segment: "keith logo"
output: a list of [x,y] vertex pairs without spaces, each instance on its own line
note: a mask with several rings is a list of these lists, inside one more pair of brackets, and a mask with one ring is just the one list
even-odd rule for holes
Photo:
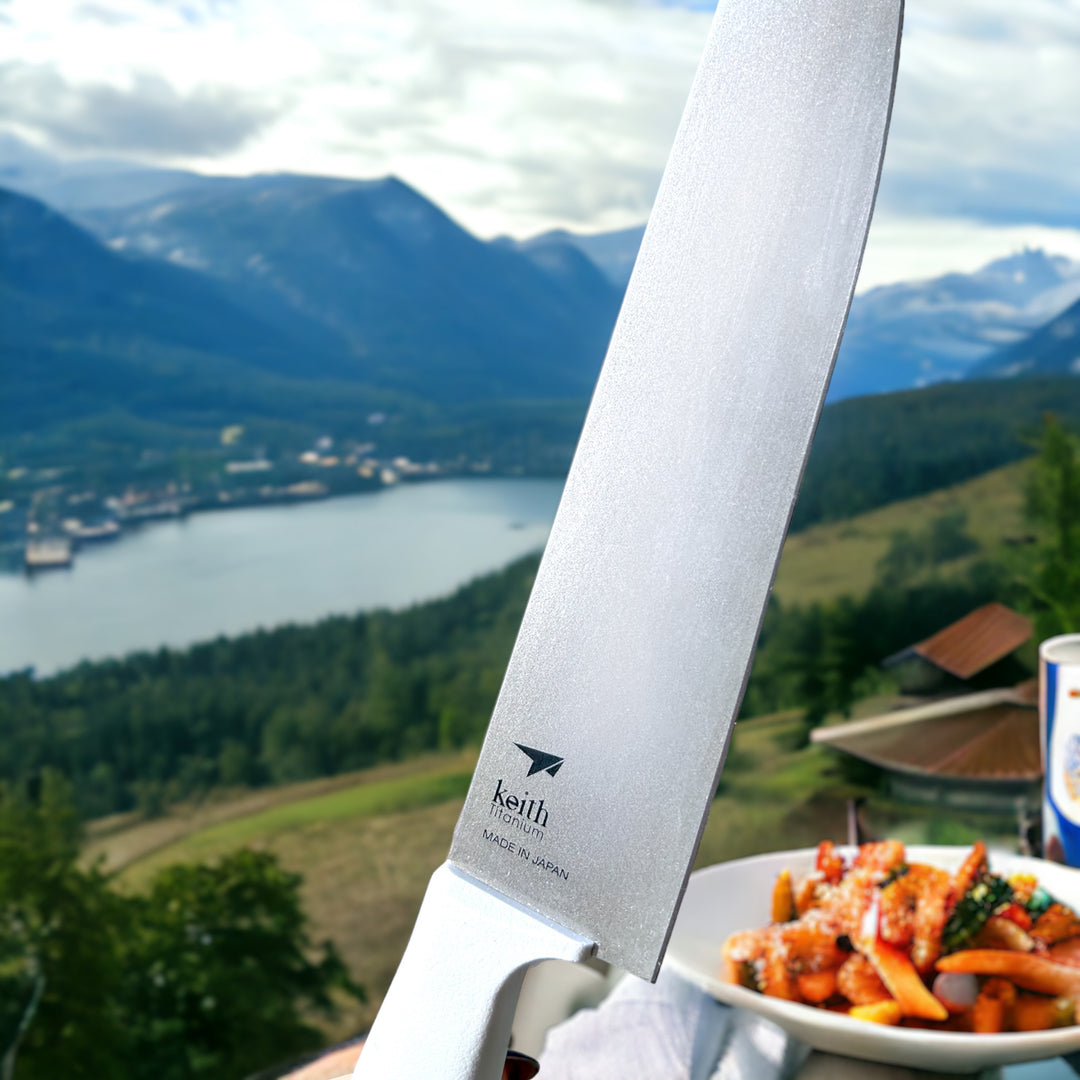
[[554,777],[564,762],[564,758],[518,743],[514,744],[531,759],[532,763],[526,776],[531,776],[543,770]]

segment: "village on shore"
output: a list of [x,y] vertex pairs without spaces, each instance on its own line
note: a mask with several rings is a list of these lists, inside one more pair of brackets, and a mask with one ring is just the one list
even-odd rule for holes
[[145,449],[135,467],[119,482],[94,483],[85,469],[13,466],[0,473],[0,570],[34,572],[70,568],[82,547],[121,539],[126,531],[154,521],[177,519],[196,512],[305,501],[382,490],[399,484],[452,476],[483,476],[493,472],[491,460],[469,460],[463,455],[451,460],[417,462],[402,454],[379,454],[375,443],[321,436],[306,448],[283,453],[275,458],[261,448],[240,448],[243,430],[239,425],[222,430],[222,449],[215,460],[196,469],[188,467],[183,455]]

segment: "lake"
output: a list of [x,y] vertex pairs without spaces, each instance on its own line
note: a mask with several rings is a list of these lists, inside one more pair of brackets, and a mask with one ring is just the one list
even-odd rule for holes
[[396,608],[444,595],[470,579],[501,567],[545,543],[562,488],[561,480],[495,478],[439,481],[397,486],[380,492],[287,506],[273,506],[197,514],[186,519],[145,525],[114,542],[80,549],[73,569],[33,575],[0,575],[0,674],[33,666],[38,674],[49,674],[85,659],[98,659],[163,645],[176,646],[290,622],[312,622],[324,616],[380,607]]

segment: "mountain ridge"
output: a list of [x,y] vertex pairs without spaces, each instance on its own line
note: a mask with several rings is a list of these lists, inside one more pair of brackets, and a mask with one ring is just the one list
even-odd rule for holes
[[[202,186],[186,197],[194,213],[234,212],[238,193],[256,207],[249,217],[233,221],[233,242],[210,246],[219,273],[199,269],[204,253],[122,243],[108,244],[42,202],[14,192],[0,192],[0,278],[5,316],[0,333],[5,438],[113,413],[182,425],[228,422],[228,412],[290,420],[289,407],[313,409],[325,424],[352,409],[358,418],[387,407],[418,417],[459,405],[513,399],[540,401],[587,398],[602,358],[610,309],[594,319],[592,332],[581,332],[582,312],[597,300],[579,285],[584,276],[611,308],[618,296],[595,271],[561,276],[512,251],[499,251],[473,238],[421,196],[396,179],[358,183],[312,179],[297,186],[292,179],[260,178],[239,187]],[[259,235],[285,202],[302,203],[292,222],[277,223],[287,242],[280,272],[274,257],[254,261],[245,228]],[[407,286],[426,273],[426,293],[417,303]],[[389,324],[379,308],[403,296]],[[471,308],[459,312],[454,305],[472,289]],[[146,213],[167,217],[159,200]],[[297,233],[307,235],[307,246],[290,244]],[[357,302],[367,280],[374,295]],[[441,289],[450,297],[436,313]],[[278,274],[270,288],[261,279]],[[472,322],[489,322],[473,332]]]
[[830,401],[962,379],[996,350],[1022,340],[1080,296],[1080,263],[1038,250],[1026,250],[991,262],[972,274],[951,273],[932,279],[881,286],[855,297],[831,385]]
[[1011,379],[1080,374],[1080,299],[1065,310],[1025,338],[1001,350],[982,361],[969,371],[968,379]]
[[[995,352],[1021,342],[1080,298],[1080,262],[1038,249],[1026,249],[992,260],[972,273],[953,272],[931,278],[876,286],[854,297],[830,386],[828,401],[833,402],[969,378],[992,377]],[[556,229],[525,241],[512,241],[522,252],[541,245],[574,246],[623,288],[628,281],[645,226],[601,234],[581,234]]]
[[588,394],[598,371],[619,299],[618,291],[599,274],[579,265],[571,276],[521,252],[478,240],[422,195],[393,177],[367,181],[336,181],[317,178],[255,177],[220,188],[201,187],[138,207],[92,215],[98,232],[110,244],[183,261],[219,279],[236,302],[261,315],[284,305],[320,322],[348,341],[352,354],[381,385],[453,401],[520,396],[575,396]]
[[[226,278],[230,300],[288,336],[318,322],[336,345],[324,338],[318,351],[338,354],[332,377],[372,379],[400,392],[462,402],[470,398],[587,395],[591,389],[645,226],[594,234],[557,229],[526,239],[477,240],[421,194],[391,178],[363,180],[284,173],[239,177],[215,177],[106,161],[60,162],[10,136],[0,137],[0,160],[25,188],[47,190],[76,210],[76,219],[107,242]],[[993,371],[992,355],[1025,339],[1080,298],[1080,262],[1025,249],[971,272],[881,286],[855,296],[830,388],[829,402],[967,378]],[[398,222],[380,220],[379,191]],[[367,269],[359,242],[365,236],[373,244]],[[359,240],[351,248],[339,240],[352,229]],[[258,210],[277,206],[281,220]]]

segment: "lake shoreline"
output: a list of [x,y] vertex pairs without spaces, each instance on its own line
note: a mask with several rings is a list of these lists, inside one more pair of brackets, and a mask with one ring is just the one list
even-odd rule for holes
[[474,475],[442,472],[437,474],[423,473],[402,475],[390,482],[375,480],[368,484],[342,488],[319,484],[320,490],[314,490],[303,483],[293,487],[306,489],[291,491],[287,488],[268,496],[254,492],[250,497],[234,496],[226,500],[204,497],[175,499],[175,508],[132,514],[114,519],[119,527],[115,534],[90,538],[70,536],[70,558],[62,565],[30,566],[26,557],[28,542],[22,541],[0,545],[0,575],[26,576],[73,569],[76,555],[81,551],[90,551],[102,544],[112,544],[130,537],[145,527],[171,521],[181,521],[197,515],[263,508],[303,506],[314,503],[363,495],[377,495],[398,486],[443,483],[457,481],[515,480],[564,481],[565,476],[479,473]]
[[202,641],[290,623],[312,623],[324,617],[380,608],[396,609],[448,594],[463,583],[543,547],[561,494],[562,479],[486,477],[441,477],[439,483],[409,482],[370,492],[279,503],[222,507],[235,513],[194,512],[181,517],[140,522],[117,541],[87,545],[69,571],[0,574],[0,675],[32,668],[40,678],[68,669],[84,659],[97,660],[165,647],[184,647]]

